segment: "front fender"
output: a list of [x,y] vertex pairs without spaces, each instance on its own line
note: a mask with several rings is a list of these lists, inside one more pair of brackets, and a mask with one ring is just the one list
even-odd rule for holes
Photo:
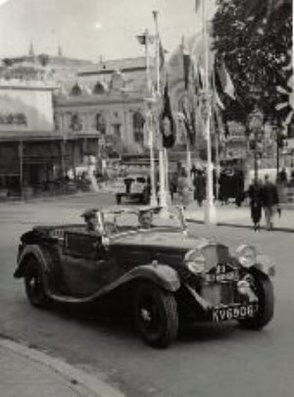
[[260,271],[262,273],[270,277],[276,276],[275,275],[275,263],[266,255],[262,254],[258,254],[257,257],[256,263],[253,267]]
[[20,254],[18,259],[17,268],[15,272],[14,273],[14,278],[20,278],[24,276],[29,257],[34,256],[38,261],[41,265],[44,273],[48,272],[48,258],[46,257],[46,253],[43,251],[39,245],[31,244],[33,245],[28,245],[24,247],[24,248]]
[[167,265],[159,264],[157,262],[153,264],[148,264],[137,267],[133,269],[127,274],[128,278],[128,281],[139,279],[143,280],[142,279],[150,281],[156,284],[162,288],[168,291],[173,292],[177,291],[181,285],[180,279],[178,273],[174,269]]

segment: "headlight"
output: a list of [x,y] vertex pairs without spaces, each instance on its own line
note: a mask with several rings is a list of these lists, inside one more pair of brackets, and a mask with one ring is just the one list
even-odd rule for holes
[[198,274],[204,271],[205,267],[205,259],[201,252],[197,250],[191,250],[185,255],[184,262],[185,265],[191,273]]
[[252,266],[256,263],[256,256],[257,256],[255,248],[251,246],[245,245],[240,245],[236,251],[236,254],[237,258],[243,267],[248,268]]

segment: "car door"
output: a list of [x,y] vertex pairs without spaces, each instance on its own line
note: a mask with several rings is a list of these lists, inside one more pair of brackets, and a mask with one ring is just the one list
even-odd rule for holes
[[98,291],[105,282],[102,282],[103,276],[103,269],[108,261],[108,256],[102,240],[102,236],[95,233],[91,233],[84,231],[75,232],[70,231],[64,233],[64,243],[63,252],[65,261],[63,261],[65,281],[69,292],[74,296],[86,296],[94,293]]

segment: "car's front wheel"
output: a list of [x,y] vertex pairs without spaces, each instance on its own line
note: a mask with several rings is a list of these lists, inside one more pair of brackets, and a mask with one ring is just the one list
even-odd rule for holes
[[253,276],[253,290],[256,295],[258,299],[258,308],[254,316],[240,321],[239,322],[241,326],[247,329],[257,330],[262,328],[268,324],[272,320],[274,312],[274,295],[272,282],[268,276],[256,272]]
[[42,276],[42,270],[41,265],[35,257],[31,257],[26,265],[26,269],[24,277],[24,281],[26,294],[29,301],[32,305],[38,308],[49,308],[50,300],[46,293]]
[[139,285],[135,288],[134,305],[134,311],[136,327],[146,343],[154,347],[164,348],[171,344],[176,339],[178,330],[178,313],[176,300],[173,294],[147,282]]

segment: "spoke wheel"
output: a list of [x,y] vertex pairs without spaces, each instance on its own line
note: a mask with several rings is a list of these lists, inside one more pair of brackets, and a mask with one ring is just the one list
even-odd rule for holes
[[272,282],[268,276],[256,272],[253,276],[254,283],[253,288],[254,292],[258,298],[258,309],[254,316],[254,317],[238,321],[242,327],[248,329],[257,330],[262,328],[268,324],[272,320],[274,312],[274,295]]
[[143,283],[138,286],[135,291],[134,303],[135,321],[137,329],[146,343],[154,347],[165,348],[176,339],[178,330],[178,314],[176,301],[174,295],[157,287],[150,283]]
[[42,276],[42,271],[41,266],[37,259],[31,258],[27,265],[27,269],[24,277],[25,289],[27,297],[30,303],[34,306],[40,308],[48,308],[50,301],[45,291],[44,284]]

